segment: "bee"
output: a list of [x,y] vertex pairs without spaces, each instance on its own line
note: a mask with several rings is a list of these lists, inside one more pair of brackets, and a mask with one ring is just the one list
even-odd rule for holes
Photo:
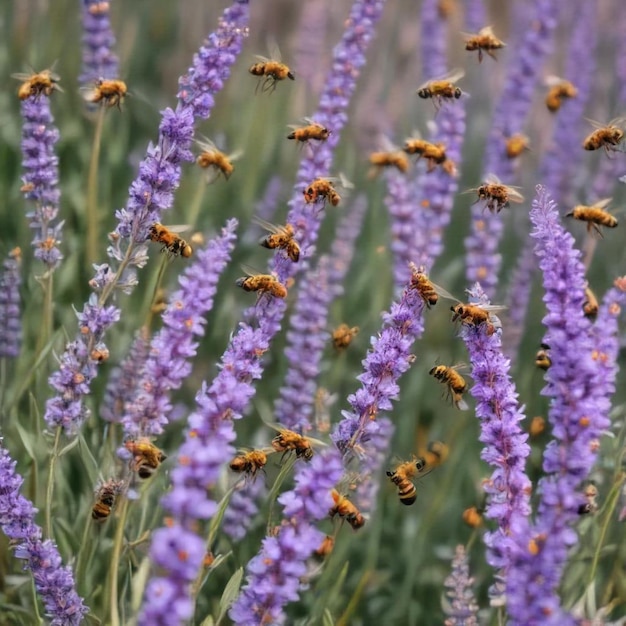
[[167,456],[147,438],[143,437],[141,438],[128,440],[124,442],[124,446],[133,456],[131,463],[131,469],[136,472],[141,479],[148,479],[154,474],[162,462],[166,460]]
[[403,462],[397,465],[395,469],[385,473],[398,488],[398,493],[401,503],[405,505],[411,505],[416,501],[417,491],[412,479],[418,474],[423,474],[427,463],[423,458],[418,458],[414,456],[412,460]]
[[452,319],[453,323],[460,319],[461,324],[478,328],[484,324],[487,336],[491,336],[496,332],[497,328],[501,327],[500,320],[495,316],[491,315],[491,311],[497,311],[502,310],[506,307],[491,305],[483,306],[469,303],[459,303],[450,307],[453,314]]
[[598,490],[596,486],[593,482],[590,482],[585,485],[583,492],[586,502],[582,504],[578,507],[578,515],[585,515],[595,513],[598,509],[598,504],[596,499],[598,494]]
[[530,437],[535,438],[542,434],[545,430],[546,424],[545,419],[541,416],[534,416],[531,421],[528,430]]
[[622,141],[624,137],[624,126],[626,122],[626,118],[622,117],[611,120],[606,126],[594,121],[588,120],[596,129],[585,138],[582,144],[583,148],[590,151],[604,148],[607,154],[612,150],[616,150],[616,148]]
[[96,500],[92,508],[92,519],[99,522],[105,521],[111,514],[116,502],[117,496],[122,492],[122,481],[109,480],[99,486],[95,493]]
[[548,344],[542,343],[541,348],[536,354],[535,359],[535,365],[539,368],[545,371],[551,367],[552,363],[551,358],[549,354],[550,347]]
[[618,223],[617,219],[604,208],[611,202],[612,198],[606,198],[590,206],[578,205],[565,215],[587,223],[587,232],[591,232],[592,228],[601,238],[603,236],[599,227],[602,226],[609,228],[613,228],[617,227]]
[[458,365],[452,366],[438,365],[430,369],[429,374],[439,381],[447,386],[447,398],[460,410],[467,410],[469,407],[463,398],[463,394],[467,391],[468,386],[464,378],[455,370],[462,366]]
[[427,171],[430,172],[434,170],[436,166],[444,164],[447,159],[446,152],[446,147],[444,143],[437,143],[435,144],[417,137],[405,139],[403,150],[410,155],[418,155],[418,160],[423,157],[427,162]]
[[338,350],[342,350],[348,347],[359,331],[359,326],[351,327],[342,322],[332,333],[332,339],[334,347]]
[[506,140],[506,148],[505,146],[506,155],[510,160],[518,157],[525,151],[529,149],[529,139],[526,135],[519,133],[512,135]]
[[463,93],[461,89],[454,84],[464,76],[464,71],[460,69],[456,69],[445,76],[427,81],[417,89],[417,95],[424,99],[432,99],[436,108],[440,108],[445,100],[459,99]]
[[462,517],[463,521],[471,528],[476,528],[482,524],[483,520],[483,513],[475,505],[463,511]]
[[20,100],[25,100],[30,97],[38,99],[41,95],[50,96],[54,90],[63,91],[58,84],[60,77],[49,69],[45,69],[40,72],[31,74],[21,73],[12,74],[12,77],[23,82],[18,89],[18,96]]
[[554,76],[550,76],[546,78],[545,83],[549,88],[545,100],[546,106],[550,112],[557,112],[561,107],[564,101],[562,100],[574,98],[578,95],[578,90],[570,81]]
[[327,199],[332,206],[336,206],[340,203],[341,197],[337,192],[334,186],[334,183],[331,179],[317,178],[307,186],[303,192],[305,201],[308,204],[319,202],[325,203]]
[[241,154],[240,150],[228,155],[218,149],[216,145],[206,137],[203,141],[198,141],[198,145],[202,151],[196,159],[197,165],[207,171],[207,182],[213,182],[221,173],[227,181],[234,171],[234,167],[233,163]]
[[287,289],[273,274],[250,274],[236,280],[236,285],[245,291],[250,292],[258,292],[260,296],[266,293],[274,297],[280,298],[284,299],[287,295]]
[[287,137],[288,139],[297,141],[303,144],[312,140],[317,141],[326,141],[329,137],[332,131],[309,118],[305,118],[307,124],[302,126],[290,126],[293,130]]
[[372,166],[369,173],[369,177],[371,178],[375,177],[382,168],[389,167],[394,167],[402,173],[406,173],[409,168],[409,162],[406,155],[403,151],[395,150],[390,151],[382,151],[374,152],[369,155],[369,161]]
[[166,251],[171,255],[176,256],[176,255],[188,258],[192,255],[193,251],[192,247],[174,231],[179,229],[179,227],[167,227],[156,221],[150,228],[148,237],[152,241],[162,244],[162,251]]
[[87,10],[92,15],[104,15],[108,13],[110,8],[109,2],[105,1],[100,1],[102,2],[98,2],[90,4]]
[[118,109],[121,110],[121,103],[128,94],[126,85],[124,81],[115,79],[110,79],[98,78],[91,89],[87,90],[84,97],[86,101],[95,104],[102,104],[107,107],[117,106]]
[[302,458],[306,461],[310,461],[314,454],[312,440],[291,430],[280,428],[276,437],[275,436],[271,443],[273,449],[278,452],[284,452],[294,451],[297,458]]
[[339,493],[336,489],[332,489],[331,494],[335,505],[330,509],[329,514],[332,519],[336,515],[345,519],[355,531],[359,529],[365,525],[365,519],[356,506],[347,498]]
[[466,51],[474,51],[478,50],[478,57],[479,63],[482,62],[483,52],[484,52],[497,61],[497,58],[494,51],[503,48],[506,44],[497,38],[494,34],[491,26],[486,26],[480,30],[477,34],[468,34],[469,39],[466,39],[465,46]]
[[266,451],[254,449],[240,453],[231,460],[229,466],[232,471],[239,473],[245,473],[248,477],[253,478],[256,476],[257,472],[263,469],[267,462],[267,456]]
[[331,425],[330,407],[337,401],[337,394],[331,394],[325,387],[320,387],[316,390],[314,404],[314,419],[315,429],[321,433],[328,433],[330,429]]
[[416,291],[422,299],[428,308],[437,304],[440,296],[452,299],[456,299],[442,288],[430,281],[426,275],[423,267],[418,268],[415,264],[411,263],[410,268],[412,273],[411,278],[410,287]]
[[449,454],[449,447],[443,442],[435,440],[428,443],[427,448],[423,457],[428,468],[433,468],[438,466],[445,462]]
[[280,226],[274,225],[259,218],[254,218],[255,222],[272,233],[260,239],[259,244],[264,247],[270,249],[279,249],[284,250],[288,257],[294,262],[299,261],[301,249],[298,243],[294,238],[295,231],[294,226],[288,223],[284,226]]
[[315,550],[314,554],[319,557],[323,558],[329,555],[333,551],[335,541],[333,537],[329,535],[326,535],[319,547]]
[[295,75],[287,65],[279,61],[273,60],[257,55],[259,61],[250,66],[249,71],[252,75],[265,78],[262,82],[262,91],[267,91],[274,92],[277,82],[287,79],[295,80]]
[[597,315],[599,308],[599,304],[597,299],[595,295],[591,289],[587,286],[585,289],[585,300],[583,304],[583,310],[584,314],[587,318],[594,319]]
[[493,213],[499,213],[504,208],[509,206],[510,202],[520,203],[524,201],[524,198],[515,188],[504,185],[496,175],[489,174],[482,185],[477,188],[470,189],[468,192],[476,192],[478,197],[477,202],[484,201],[487,209]]
[[437,7],[439,17],[443,20],[447,19],[452,16],[455,10],[454,0],[438,0]]

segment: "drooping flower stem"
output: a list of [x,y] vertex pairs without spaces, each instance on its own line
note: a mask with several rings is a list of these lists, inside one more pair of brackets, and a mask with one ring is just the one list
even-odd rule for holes
[[101,105],[97,114],[94,129],[94,135],[88,174],[86,212],[87,218],[87,263],[89,268],[97,261],[100,244],[99,229],[98,200],[98,183],[99,161],[103,126],[106,107]]

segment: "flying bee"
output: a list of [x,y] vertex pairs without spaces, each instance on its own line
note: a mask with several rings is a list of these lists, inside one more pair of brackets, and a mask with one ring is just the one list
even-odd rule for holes
[[483,514],[482,510],[479,510],[476,506],[472,506],[472,507],[465,509],[462,515],[463,521],[471,528],[476,528],[482,524],[483,520]]
[[624,128],[626,125],[626,117],[620,117],[612,120],[606,125],[601,124],[592,120],[588,120],[596,129],[585,138],[582,145],[584,149],[590,151],[604,148],[608,155],[611,150],[615,151],[624,138]]
[[450,366],[438,365],[430,369],[429,374],[439,381],[447,386],[447,398],[460,410],[467,410],[469,407],[463,398],[463,394],[467,391],[468,386],[464,378],[456,371],[461,365]]
[[334,347],[338,350],[342,350],[348,347],[359,331],[359,326],[351,327],[342,322],[332,333],[332,339]]
[[459,99],[463,93],[461,89],[454,84],[464,76],[464,71],[460,69],[455,69],[445,76],[427,81],[417,88],[417,95],[424,99],[432,98],[434,105],[438,110],[445,100]]
[[314,454],[313,443],[322,443],[290,430],[282,428],[278,428],[278,434],[271,442],[272,447],[275,451],[285,453],[290,451],[294,451],[297,458],[302,458],[306,461],[310,461]]
[[317,178],[307,186],[303,192],[305,202],[308,204],[320,202],[325,203],[327,199],[332,206],[336,206],[341,202],[341,197],[336,190],[332,179]]
[[486,26],[480,30],[477,34],[466,34],[467,38],[465,44],[466,51],[474,51],[478,50],[478,57],[479,63],[482,62],[483,51],[495,60],[498,60],[495,54],[495,50],[502,49],[506,44],[497,38],[494,34],[491,26]]
[[499,319],[490,313],[497,311],[503,310],[507,307],[496,305],[480,305],[468,303],[459,303],[450,307],[453,314],[452,319],[453,323],[460,319],[461,324],[477,328],[484,324],[487,336],[493,335],[498,328],[502,327]]
[[197,165],[207,171],[207,182],[212,183],[218,178],[221,173],[227,181],[234,171],[233,161],[237,160],[241,155],[241,151],[237,151],[228,155],[218,149],[214,142],[206,138],[202,141],[197,141],[198,145],[202,151],[198,156],[196,160]]
[[131,463],[131,469],[136,472],[141,479],[147,479],[154,475],[161,463],[167,459],[166,455],[146,437],[135,439],[130,439],[124,442],[124,446],[133,456]]
[[181,256],[188,259],[192,254],[193,250],[191,246],[174,231],[179,230],[186,230],[187,226],[179,227],[167,227],[156,221],[150,228],[148,237],[152,241],[162,244],[162,251],[166,251],[173,256]]
[[274,91],[278,82],[286,79],[295,80],[295,75],[287,65],[279,61],[269,59],[260,55],[256,55],[259,61],[250,66],[249,71],[252,75],[265,78],[258,84],[262,84],[262,91]]
[[128,94],[126,83],[124,81],[116,79],[110,79],[98,78],[93,87],[87,90],[84,95],[85,101],[95,104],[102,104],[109,108],[116,106],[121,111],[121,105],[124,99]]
[[245,473],[249,478],[254,478],[259,471],[263,470],[267,462],[267,451],[256,449],[243,451],[232,459],[229,466],[232,471],[239,473]]
[[235,284],[239,287],[248,292],[257,292],[260,296],[266,293],[271,296],[284,299],[287,295],[287,289],[273,274],[247,274],[249,275],[237,279]]
[[398,150],[394,150],[390,151],[382,151],[374,152],[369,155],[369,161],[372,166],[368,175],[371,178],[375,177],[382,168],[390,167],[394,167],[402,173],[406,173],[409,168],[409,162],[405,152]]
[[298,126],[289,126],[293,129],[287,137],[289,139],[303,144],[312,140],[317,141],[326,141],[330,135],[332,131],[320,124],[309,118],[305,118],[306,125]]
[[108,480],[99,486],[95,493],[96,500],[92,508],[92,519],[98,522],[106,520],[111,514],[116,502],[117,497],[122,492],[123,486],[123,481]]
[[436,440],[428,443],[428,445],[423,457],[426,463],[426,467],[431,468],[431,469],[440,465],[445,462],[449,454],[449,447],[441,441]]
[[92,15],[104,15],[108,13],[110,8],[109,3],[110,2],[104,1],[94,3],[90,4],[87,10]]
[[587,286],[585,289],[585,300],[583,304],[583,310],[584,314],[587,318],[594,319],[597,315],[599,308],[599,304],[597,299],[595,295],[591,289]]
[[434,170],[437,165],[441,165],[447,160],[446,151],[446,147],[444,143],[432,143],[417,137],[412,137],[405,140],[403,150],[410,155],[418,155],[418,160],[423,157],[427,162],[427,171],[430,172]]
[[534,416],[529,424],[528,431],[531,438],[535,438],[539,436],[544,432],[546,427],[546,423],[545,419],[541,416]]
[[586,501],[578,507],[578,515],[584,515],[595,513],[598,509],[597,497],[598,495],[598,490],[596,486],[593,482],[589,482],[584,486],[583,495]]
[[541,348],[536,354],[535,359],[535,365],[539,368],[545,371],[549,369],[552,365],[552,361],[550,355],[549,356],[550,347],[548,344],[542,343]]
[[617,219],[604,208],[611,202],[612,198],[606,198],[590,206],[578,205],[565,215],[587,223],[587,232],[591,232],[592,228],[601,238],[603,236],[600,227],[615,228],[618,224]]
[[515,188],[504,185],[496,175],[489,174],[482,185],[477,188],[470,189],[463,193],[476,192],[478,198],[476,202],[485,201],[485,207],[492,213],[499,213],[504,208],[509,206],[510,202],[520,203],[524,201],[524,198]]
[[506,155],[510,160],[518,157],[525,151],[529,149],[529,139],[526,135],[519,133],[512,135],[506,140],[505,152],[506,150]]
[[365,523],[365,519],[356,506],[347,498],[339,493],[336,489],[332,489],[331,494],[335,505],[330,509],[329,514],[331,518],[335,517],[337,515],[347,521],[354,530],[358,530],[359,528],[363,527]]
[[412,460],[399,463],[394,469],[386,472],[386,474],[390,479],[398,488],[398,495],[402,504],[407,505],[411,505],[416,501],[417,493],[415,485],[412,480],[417,474],[425,474],[426,463],[424,459],[413,456]]
[[259,244],[264,247],[270,249],[279,249],[284,250],[287,255],[293,262],[297,262],[300,257],[300,247],[298,243],[294,238],[295,231],[293,225],[288,223],[284,226],[277,226],[263,220],[255,217],[253,221],[272,233],[259,239]]
[[335,540],[332,536],[326,535],[319,547],[315,550],[314,554],[318,557],[323,558],[331,554],[334,547]]
[[422,299],[428,308],[437,304],[440,296],[454,300],[455,298],[444,289],[431,282],[426,275],[423,267],[418,267],[414,264],[410,262],[411,277],[410,288],[414,289]]
[[561,107],[564,99],[571,99],[577,97],[578,93],[577,89],[570,81],[554,76],[548,76],[545,81],[546,86],[549,87],[545,100],[546,106],[550,112],[557,112]]
[[58,84],[60,77],[49,69],[45,69],[40,72],[28,74],[26,73],[18,73],[12,74],[13,78],[22,81],[17,93],[20,100],[24,100],[30,97],[39,98],[41,95],[50,96],[54,90],[63,91]]

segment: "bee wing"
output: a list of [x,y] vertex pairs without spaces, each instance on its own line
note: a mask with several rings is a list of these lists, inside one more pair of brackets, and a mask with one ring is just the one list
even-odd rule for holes
[[255,58],[262,62],[266,63],[271,61],[271,59],[261,55],[255,55]]
[[564,79],[555,75],[549,75],[544,78],[544,85],[548,87],[554,87],[563,83],[567,82],[569,82]]
[[344,175],[343,173],[339,173],[338,179],[341,187],[346,190],[352,189],[354,188],[354,184],[347,179]]
[[499,305],[487,304],[484,305],[476,302],[476,306],[478,306],[488,312],[493,313],[501,311],[507,310],[508,307],[503,305]]
[[596,208],[604,209],[612,200],[612,198],[605,198],[596,202],[591,205],[592,206]]
[[256,276],[258,275],[263,274],[265,273],[249,265],[245,264],[241,264],[242,271],[248,276]]
[[620,117],[613,120],[612,120],[608,123],[602,123],[595,120],[593,120],[589,118],[584,118],[596,129],[604,129],[608,127],[608,126],[615,125],[614,122],[626,119],[626,118],[622,118]]
[[326,447],[328,444],[325,442],[315,438],[309,437],[305,434],[301,434],[286,427],[280,424],[267,422],[263,423],[270,428],[279,432],[284,431],[293,432],[304,437],[312,444],[316,446],[321,446]]
[[273,233],[278,234],[285,234],[285,227],[274,224],[263,219],[257,216],[253,216],[252,221],[266,230]]
[[488,36],[496,38],[495,37],[492,25],[487,25],[479,30],[478,35],[481,36]]
[[456,68],[441,77],[434,80],[443,80],[447,81],[451,83],[455,83],[456,82],[465,76],[465,71],[461,68]]
[[377,144],[381,147],[382,151],[389,152],[393,152],[398,150],[399,148],[390,140],[388,136],[380,134]]
[[509,201],[511,202],[520,203],[524,202],[525,198],[522,195],[522,194],[517,191],[516,188],[511,187],[507,187],[508,197]]
[[227,155],[226,155],[228,160],[232,162],[238,160],[244,153],[243,149],[239,149],[235,151]]
[[485,178],[484,182],[488,184],[502,184],[502,183],[498,176],[492,173],[488,173],[485,177]]
[[178,225],[165,225],[168,230],[172,232],[177,234],[184,233],[192,229],[192,225],[188,224],[180,224]]
[[458,299],[442,287],[431,281],[431,283],[435,289],[436,293],[441,297],[448,299],[450,299],[457,302],[461,302]]
[[221,152],[214,141],[204,136],[196,140],[196,143],[200,149],[204,152],[217,152],[217,151]]
[[619,116],[609,121],[608,125],[606,126],[612,126],[623,129],[626,129],[626,116]]

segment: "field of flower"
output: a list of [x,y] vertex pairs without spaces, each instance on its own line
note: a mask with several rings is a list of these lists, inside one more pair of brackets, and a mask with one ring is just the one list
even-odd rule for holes
[[5,79],[0,95],[0,538],[0,626],[51,624],[254,626],[600,625],[626,624],[626,488],[623,360],[626,263],[621,209],[626,193],[626,4],[621,0],[447,0],[231,1],[26,0],[0,6],[0,70]]

